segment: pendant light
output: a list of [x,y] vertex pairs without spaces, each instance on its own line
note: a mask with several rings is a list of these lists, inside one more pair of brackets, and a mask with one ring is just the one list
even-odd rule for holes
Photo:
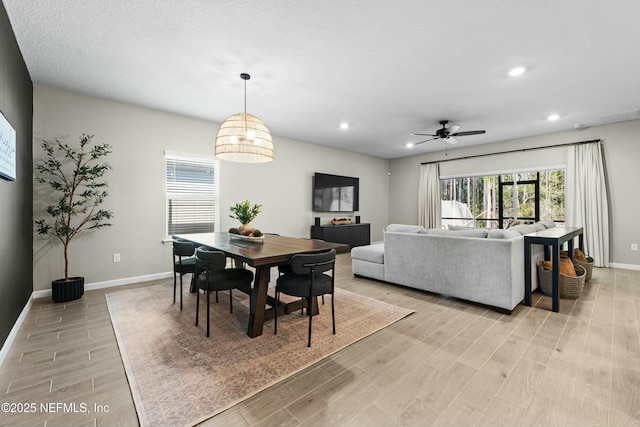
[[246,81],[250,79],[250,75],[243,72],[240,76],[244,81],[244,112],[235,114],[226,119],[221,125],[218,131],[215,142],[215,156],[223,160],[247,163],[259,163],[273,161],[274,149],[271,135],[265,124],[258,118],[246,112]]

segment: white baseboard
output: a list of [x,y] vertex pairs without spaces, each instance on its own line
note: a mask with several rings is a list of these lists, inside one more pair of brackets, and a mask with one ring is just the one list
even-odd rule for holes
[[614,263],[610,263],[610,267],[615,268],[640,271],[640,265],[630,264]]
[[[100,282],[89,283],[84,286],[85,290],[90,290],[113,287],[154,280],[158,280],[172,277],[173,273],[172,271],[166,272],[141,276],[131,277]],[[48,290],[33,291],[33,298],[40,298],[51,297],[51,289],[46,289]]]
[[18,332],[32,305],[33,297],[33,292],[20,314],[3,345],[0,351],[0,366],[2,365],[15,338]]

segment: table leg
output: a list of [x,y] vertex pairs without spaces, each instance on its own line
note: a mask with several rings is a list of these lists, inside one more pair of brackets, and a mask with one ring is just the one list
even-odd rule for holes
[[531,247],[530,243],[525,243],[524,251],[525,265],[525,292],[524,301],[525,305],[530,306],[532,305],[531,296],[531,291],[532,287],[531,278]]
[[250,314],[248,324],[247,335],[253,338],[262,335],[267,301],[268,286],[270,278],[270,268],[258,267],[255,273],[254,287],[252,291]]
[[558,242],[552,243],[553,253],[553,257],[552,280],[552,310],[555,312],[559,312],[559,275],[560,253],[560,248]]
[[573,263],[574,257],[574,243],[573,239],[569,239],[567,243],[568,249],[568,253],[569,257]]
[[584,235],[582,232],[579,236],[579,249],[584,252]]

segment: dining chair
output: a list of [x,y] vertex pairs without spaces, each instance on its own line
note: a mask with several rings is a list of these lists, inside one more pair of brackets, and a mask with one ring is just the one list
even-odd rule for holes
[[[214,250],[203,247],[196,248],[196,265],[197,283],[198,289],[207,293],[207,325],[206,336],[210,337],[210,293],[220,291],[229,290],[229,296],[230,312],[233,313],[233,308],[232,289],[239,289],[250,295],[250,305],[251,303],[251,284],[253,280],[253,272],[247,269],[231,268],[226,268],[227,261],[224,252]],[[199,312],[199,304],[200,291],[197,292],[196,315],[196,320],[195,325],[198,326]]]
[[[281,276],[284,274],[292,272],[291,265],[291,261],[288,261],[288,262],[281,264],[278,265],[278,275]],[[323,306],[325,304],[324,295],[323,293],[322,298],[322,302]],[[319,240],[317,239],[308,239],[311,240]]]
[[333,334],[336,334],[335,319],[334,288],[335,262],[336,252],[334,248],[329,251],[313,254],[302,254],[294,255],[291,260],[291,271],[283,273],[276,281],[276,308],[274,312],[274,334],[277,334],[277,326],[278,318],[277,314],[281,293],[306,299],[307,314],[309,318],[308,331],[308,347],[311,347],[311,339],[313,312],[313,301],[317,296],[331,294],[331,306]]
[[194,243],[176,239],[177,240],[173,240],[173,262],[174,284],[173,303],[176,303],[176,294],[177,276],[180,275],[180,308],[182,311],[183,303],[183,278],[182,276],[188,273],[195,275],[196,269],[196,260],[193,256],[195,251]]

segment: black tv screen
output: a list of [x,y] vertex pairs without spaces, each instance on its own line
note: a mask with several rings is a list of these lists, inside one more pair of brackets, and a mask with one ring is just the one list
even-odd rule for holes
[[313,180],[313,211],[318,212],[353,212],[359,210],[359,178],[341,176],[319,173],[315,173]]

